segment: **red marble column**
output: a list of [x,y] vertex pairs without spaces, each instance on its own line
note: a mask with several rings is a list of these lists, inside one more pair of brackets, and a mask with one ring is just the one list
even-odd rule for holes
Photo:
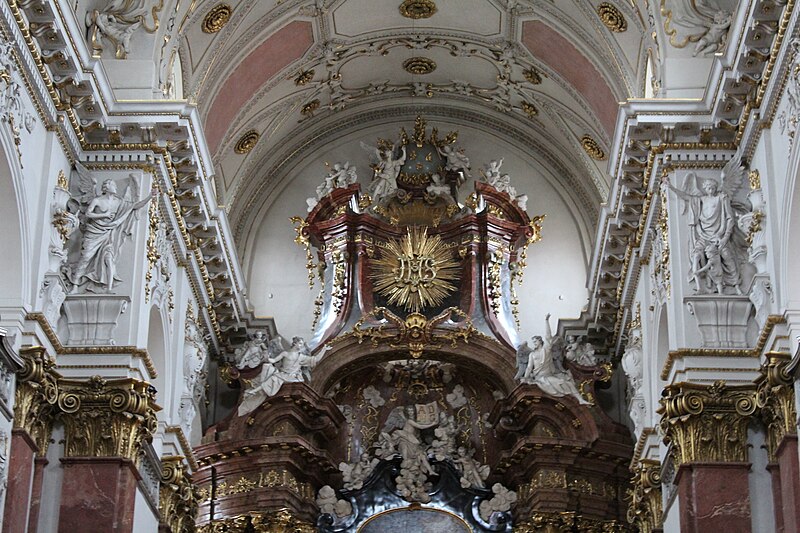
[[111,533],[132,533],[134,510],[138,474],[131,460],[117,457],[79,457],[61,459],[64,469],[58,533],[75,533],[81,531]]
[[776,460],[780,474],[780,510],[782,510],[782,521],[784,529],[787,533],[800,531],[800,468],[798,462],[798,435],[786,435],[781,442],[776,451]]
[[751,506],[749,494],[748,478],[750,463],[690,463],[680,466],[676,479],[680,508],[680,517],[681,533],[693,533],[726,532],[751,533]]
[[28,533],[36,533],[38,530],[38,522],[41,503],[41,497],[44,474],[44,469],[50,462],[44,457],[36,457],[34,461],[34,472],[31,490],[31,499],[29,519]]
[[8,480],[3,522],[3,533],[28,533],[28,522],[31,500],[31,489],[34,477],[34,460],[38,447],[26,432],[15,428],[12,433],[9,464],[8,469]]

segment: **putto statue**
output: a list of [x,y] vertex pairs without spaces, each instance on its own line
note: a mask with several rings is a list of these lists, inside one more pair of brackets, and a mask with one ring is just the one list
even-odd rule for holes
[[307,199],[308,211],[312,211],[319,201],[325,196],[331,193],[334,189],[341,188],[345,188],[357,182],[356,165],[350,166],[349,160],[344,163],[337,162],[333,164],[323,182],[316,189],[316,198],[312,197]]
[[271,357],[277,356],[283,349],[283,345],[280,338],[270,340],[268,332],[262,330],[258,330],[239,348],[234,351],[235,365],[238,369],[245,369],[254,368],[265,362]]
[[329,348],[329,345],[322,349],[316,356],[312,356],[303,338],[294,336],[291,348],[281,351],[276,357],[268,357],[264,362],[258,376],[251,381],[248,387],[244,392],[238,411],[238,415],[242,416],[249,413],[259,406],[267,397],[274,396],[285,382],[301,382],[310,380],[310,371],[322,358]]
[[745,237],[737,227],[737,214],[734,209],[733,198],[742,185],[746,172],[738,155],[727,163],[723,169],[720,181],[709,177],[701,179],[694,173],[687,174],[680,190],[667,181],[667,185],[684,202],[682,213],[686,214],[686,205],[690,207],[690,241],[689,245],[691,264],[689,274],[689,281],[694,283],[695,292],[702,294],[728,294],[732,292],[741,295],[741,276],[740,267],[746,247]]
[[510,176],[506,173],[500,174],[500,168],[503,163],[503,159],[498,160],[493,160],[487,164],[482,172],[483,176],[485,182],[492,186],[500,192],[505,192],[510,196],[511,200],[517,203],[520,208],[524,211],[527,207],[528,196],[524,194],[518,196],[516,189],[511,185]]
[[79,163],[75,163],[78,175],[79,200],[81,211],[81,234],[80,255],[76,262],[69,265],[67,276],[73,285],[72,293],[76,293],[80,287],[86,286],[87,290],[94,292],[111,292],[115,283],[121,281],[116,275],[116,266],[122,246],[126,239],[131,236],[134,223],[138,220],[140,210],[147,205],[152,197],[152,193],[139,200],[139,185],[134,175],[129,176],[124,194],[119,196],[116,181],[107,178],[98,190],[97,181],[89,171]]
[[544,339],[540,336],[534,336],[532,340],[533,346],[529,347],[526,341],[517,349],[517,373],[515,377],[520,383],[537,385],[547,394],[558,397],[567,396],[573,396],[582,404],[590,404],[580,393],[575,384],[572,376],[569,372],[558,365],[554,357],[553,344],[553,337],[549,323],[550,313],[545,316],[546,330]]

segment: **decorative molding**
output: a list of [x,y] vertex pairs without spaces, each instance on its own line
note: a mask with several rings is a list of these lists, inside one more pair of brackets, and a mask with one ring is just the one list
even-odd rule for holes
[[58,406],[65,430],[65,457],[124,457],[138,465],[143,445],[151,440],[157,428],[155,390],[149,383],[131,379],[107,380],[95,375],[87,381],[63,380],[59,382]]
[[241,515],[235,517],[215,520],[213,524],[206,524],[196,528],[196,533],[216,533],[220,532],[231,533],[272,533],[282,531],[296,533],[316,533],[317,529],[313,524],[298,519],[289,509],[281,509],[277,511],[264,513],[254,512]]
[[218,4],[208,11],[202,21],[201,28],[204,33],[211,34],[219,32],[229,21],[232,14],[232,8],[228,5],[224,3]]
[[575,531],[601,531],[605,533],[624,533],[628,531],[628,526],[616,520],[603,520],[588,517],[573,511],[555,512],[548,512],[538,511],[514,524],[514,533],[536,533],[544,531],[551,533],[569,533]]
[[254,130],[250,130],[241,136],[234,146],[234,152],[241,155],[248,153],[255,147],[260,138],[260,134]]
[[767,319],[756,344],[753,349],[725,349],[703,348],[685,348],[669,352],[660,375],[660,380],[667,380],[671,369],[676,360],[688,357],[747,357],[756,358],[760,357],[772,332],[773,328],[777,325],[785,323],[786,318],[782,315],[770,315]]
[[709,386],[686,383],[665,386],[658,411],[662,416],[660,424],[665,444],[669,445],[676,467],[693,462],[748,462],[747,428],[757,408],[754,385],[727,386],[722,380]]
[[625,18],[621,11],[609,2],[601,2],[597,8],[597,13],[604,25],[611,31],[617,33],[625,32],[628,26]]
[[[158,375],[154,363],[147,350],[133,346],[72,346],[66,347],[62,345],[56,333],[43,313],[28,313],[25,318],[36,322],[42,329],[49,343],[51,344],[57,355],[81,355],[85,354],[92,355],[129,355],[135,358],[142,359],[150,379],[156,379]],[[37,333],[29,333],[33,336],[37,336]]]
[[607,156],[605,152],[597,141],[593,138],[587,135],[585,135],[580,139],[581,145],[584,150],[591,158],[599,161],[601,160],[605,160]]
[[426,75],[431,73],[436,70],[437,66],[435,62],[429,58],[416,56],[418,57],[412,57],[404,61],[402,65],[404,70],[409,73],[416,75]]
[[437,12],[436,4],[431,0],[404,0],[399,7],[399,11],[401,15],[407,18],[415,20],[430,18]]

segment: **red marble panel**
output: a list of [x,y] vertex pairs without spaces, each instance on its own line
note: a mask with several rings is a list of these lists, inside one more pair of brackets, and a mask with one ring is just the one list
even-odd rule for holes
[[681,466],[677,478],[680,514],[681,533],[704,533],[715,532],[748,533],[752,532],[751,521],[751,506],[749,494],[748,476],[750,467],[750,463],[695,463]]
[[105,533],[131,533],[133,529],[134,508],[137,485],[136,469],[130,460],[119,458],[65,458],[61,459],[64,469],[58,533],[90,532]]
[[782,514],[782,524],[785,532],[795,532],[800,531],[800,469],[798,463],[798,439],[796,435],[786,435],[775,453],[780,473],[780,498]]
[[591,61],[587,58],[568,40],[555,30],[540,21],[525,21],[523,25],[522,42],[536,58],[542,61],[558,73],[575,88],[589,104],[606,130],[609,136],[613,135],[618,109],[618,101],[603,77]]
[[206,137],[211,152],[216,152],[229,125],[237,115],[245,103],[266,83],[281,70],[304,54],[314,42],[311,23],[303,21],[294,21],[280,29],[269,37],[243,60],[230,75],[216,95],[206,119],[205,127]]
[[3,529],[4,533],[26,533],[28,529],[28,519],[31,497],[31,489],[34,472],[34,458],[38,448],[25,432],[20,430],[13,430],[12,434],[8,472],[8,480],[4,512]]
[[31,493],[31,499],[29,519],[29,526],[28,533],[36,533],[38,530],[38,522],[41,503],[42,488],[44,476],[44,470],[49,462],[45,457],[37,457],[34,461],[34,472]]

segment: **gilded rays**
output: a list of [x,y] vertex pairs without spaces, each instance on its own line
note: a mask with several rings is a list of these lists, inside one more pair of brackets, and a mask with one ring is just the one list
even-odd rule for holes
[[383,249],[380,258],[374,261],[372,275],[375,291],[386,298],[389,305],[402,307],[408,312],[418,312],[422,309],[441,305],[444,301],[456,288],[453,282],[459,278],[459,264],[438,235],[429,236],[426,227],[412,227],[407,230],[407,234],[400,241],[390,240]]

